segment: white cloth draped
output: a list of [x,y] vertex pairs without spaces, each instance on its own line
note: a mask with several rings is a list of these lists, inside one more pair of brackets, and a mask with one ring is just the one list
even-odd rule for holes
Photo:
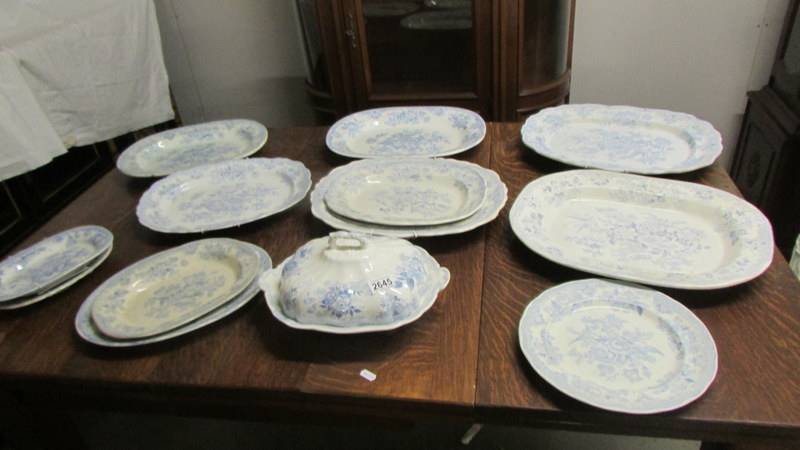
[[0,180],[9,178],[45,164],[71,146],[87,145],[173,118],[156,14],[152,0],[0,0],[0,129]]

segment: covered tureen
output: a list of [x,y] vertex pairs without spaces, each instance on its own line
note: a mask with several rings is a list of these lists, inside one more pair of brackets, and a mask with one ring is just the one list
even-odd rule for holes
[[276,318],[290,327],[345,334],[394,329],[417,319],[432,306],[438,294],[449,283],[450,273],[422,248],[402,239],[347,232],[333,232],[328,237],[311,240],[275,268],[264,273],[260,279],[260,285],[265,294],[269,308]]

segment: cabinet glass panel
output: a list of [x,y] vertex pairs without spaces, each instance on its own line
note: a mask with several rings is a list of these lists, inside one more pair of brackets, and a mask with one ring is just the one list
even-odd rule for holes
[[327,74],[327,69],[320,34],[320,30],[319,19],[317,9],[317,0],[297,0],[297,6],[301,24],[302,27],[308,65],[310,69],[310,83],[317,88],[326,91],[330,91],[330,86]]
[[555,80],[563,75],[567,69],[567,64],[570,12],[570,0],[526,0],[521,2],[523,38],[521,51],[520,76],[520,91],[522,92]]
[[361,1],[365,34],[363,41],[366,45],[369,73],[374,93],[433,92],[475,92],[475,47],[473,35],[474,25],[472,0],[424,0],[416,1],[394,0],[365,0]]

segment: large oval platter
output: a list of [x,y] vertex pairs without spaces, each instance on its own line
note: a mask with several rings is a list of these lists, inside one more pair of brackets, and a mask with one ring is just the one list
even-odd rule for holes
[[164,131],[147,137],[136,142],[124,151],[117,160],[117,166],[120,171],[132,177],[151,177],[164,176],[179,171],[202,165],[228,160],[243,158],[256,152],[267,142],[268,132],[265,126],[255,121],[243,119],[233,119],[197,124]]
[[[143,346],[165,341],[187,334],[221,320],[243,307],[259,292],[258,280],[254,280],[244,291],[215,309],[193,321],[160,334],[138,339],[114,339],[103,334],[92,321],[91,312],[95,298],[91,296],[84,301],[75,317],[75,328],[79,336],[86,341],[99,346],[118,348]],[[266,251],[254,245],[246,243],[239,244],[253,249],[259,256],[259,274],[271,268],[271,260]]]
[[773,251],[773,236],[770,223],[758,209],[732,194],[699,184],[610,172],[589,170],[574,170],[544,176],[531,182],[520,192],[510,211],[510,222],[513,231],[527,247],[546,258],[569,267],[601,275],[658,286],[692,289],[715,289],[743,283],[761,274],[771,263]]
[[715,161],[722,151],[721,135],[711,124],[689,114],[664,110],[640,108],[628,106],[611,106],[592,104],[573,104],[559,106],[545,109],[527,119],[521,130],[523,143],[538,153],[550,158],[575,166],[644,174],[683,173],[707,166]]
[[482,176],[471,167],[445,159],[422,160],[405,158],[388,160],[380,159],[343,167],[342,173],[326,192],[324,199],[327,207],[335,213],[351,219],[378,224],[407,226],[414,225],[436,225],[461,220],[475,213],[483,204],[486,194],[486,183]]
[[486,184],[486,196],[480,208],[473,214],[463,220],[437,225],[399,226],[383,225],[354,220],[335,214],[327,208],[324,199],[329,188],[337,182],[337,178],[347,171],[346,167],[357,167],[363,164],[370,164],[368,160],[352,162],[346,166],[335,168],[318,182],[311,194],[311,207],[313,215],[335,229],[345,230],[394,237],[411,238],[457,234],[472,230],[495,219],[507,201],[507,188],[497,173],[491,170],[469,162],[452,160],[453,164],[459,164],[476,171],[484,180]]
[[520,345],[527,360],[539,375],[560,391],[578,400],[603,409],[633,414],[651,414],[677,409],[695,400],[706,391],[716,376],[718,364],[716,346],[707,328],[689,309],[666,295],[654,290],[626,283],[597,279],[585,279],[562,284],[544,291],[528,304],[520,320],[518,332]]
[[304,198],[311,185],[310,172],[302,163],[284,158],[251,158],[244,160],[228,161],[194,168],[176,173],[156,182],[141,196],[136,212],[141,224],[156,231],[175,233],[200,232],[226,228],[252,222],[286,210]]
[[340,119],[329,130],[326,137],[326,144],[334,153],[353,158],[419,157],[438,157],[451,155],[465,151],[479,144],[484,138],[486,131],[486,125],[481,116],[474,112],[461,108],[441,106],[417,106],[413,107],[390,107],[373,109],[357,112]]
[[192,242],[155,254],[128,267],[104,282],[91,294],[92,304],[91,315],[94,323],[103,334],[118,339],[138,339],[160,334],[192,321],[211,311],[242,292],[259,274],[258,254],[250,247],[242,245],[236,240],[224,238],[211,238]]

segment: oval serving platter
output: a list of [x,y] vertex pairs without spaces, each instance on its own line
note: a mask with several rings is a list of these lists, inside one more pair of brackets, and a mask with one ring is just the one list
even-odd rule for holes
[[250,158],[245,160],[227,161],[194,168],[176,173],[156,182],[142,195],[136,210],[140,223],[149,228],[157,231],[175,233],[201,232],[226,228],[252,222],[286,210],[304,198],[311,185],[310,172],[302,163],[284,158]]
[[51,288],[56,287],[81,271],[86,265],[109,249],[113,241],[113,235],[106,228],[94,225],[88,225],[69,229],[47,238],[7,258],[0,263],[0,303],[35,294],[42,294]]
[[[507,187],[496,172],[468,162],[456,160],[450,160],[454,164],[459,164],[476,171],[484,180],[486,184],[486,197],[480,208],[473,214],[462,220],[438,225],[416,226],[397,226],[383,225],[354,220],[332,213],[325,204],[324,198],[328,189],[335,184],[337,179],[342,173],[344,166],[335,168],[318,182],[310,196],[312,214],[323,222],[336,229],[388,236],[406,238],[449,235],[467,232],[494,220],[503,208],[507,200]],[[351,162],[348,166],[353,167],[369,163],[369,160]]]
[[698,169],[712,164],[722,152],[721,134],[709,123],[689,114],[665,110],[640,108],[629,106],[611,106],[592,104],[571,104],[547,108],[529,117],[524,124],[521,131],[523,143],[539,154],[574,166],[644,174],[682,173]]
[[731,286],[751,280],[761,274],[771,264],[774,244],[771,225],[759,210],[742,199],[721,190],[693,183],[619,173],[591,170],[573,170],[540,177],[529,184],[521,191],[510,210],[510,222],[513,232],[527,247],[544,257],[562,265],[591,273],[658,286],[691,289],[713,289]]
[[441,106],[416,106],[412,107],[390,107],[373,109],[352,113],[333,124],[326,135],[326,144],[334,153],[353,158],[419,157],[438,157],[451,155],[465,151],[479,144],[484,138],[486,131],[486,125],[481,116],[474,112],[461,108]]
[[708,329],[688,308],[666,295],[655,290],[627,283],[598,279],[585,279],[561,284],[544,291],[527,305],[519,322],[519,342],[524,355],[535,371],[558,390],[580,401],[603,409],[633,414],[651,414],[677,409],[697,399],[708,389],[717,374],[718,360],[716,345]]
[[380,159],[342,167],[342,173],[325,193],[324,200],[328,208],[335,213],[351,219],[378,224],[406,226],[413,225],[436,225],[461,220],[475,213],[483,204],[486,194],[486,182],[473,168],[444,159],[423,160],[411,159],[386,160]]
[[[98,330],[91,318],[91,311],[95,297],[90,296],[81,305],[75,319],[75,328],[79,336],[86,341],[99,346],[118,348],[143,346],[169,340],[187,334],[223,319],[246,305],[259,291],[259,286],[256,279],[241,293],[219,307],[193,321],[160,334],[139,339],[131,339],[119,340],[108,337]],[[259,274],[271,268],[272,262],[266,251],[252,244],[241,242],[240,245],[251,248],[259,257]]]
[[117,166],[120,171],[131,177],[156,177],[168,175],[178,171],[216,162],[243,158],[256,152],[267,142],[268,132],[265,126],[253,120],[233,119],[191,125],[165,131],[149,136],[134,143],[121,154],[117,161]]
[[100,285],[90,296],[92,300],[91,314],[93,322],[102,333],[115,339],[139,339],[159,334],[188,323],[216,308],[243,291],[259,273],[258,254],[250,247],[242,245],[239,241],[225,238],[212,238],[192,242],[152,255],[124,269]]

